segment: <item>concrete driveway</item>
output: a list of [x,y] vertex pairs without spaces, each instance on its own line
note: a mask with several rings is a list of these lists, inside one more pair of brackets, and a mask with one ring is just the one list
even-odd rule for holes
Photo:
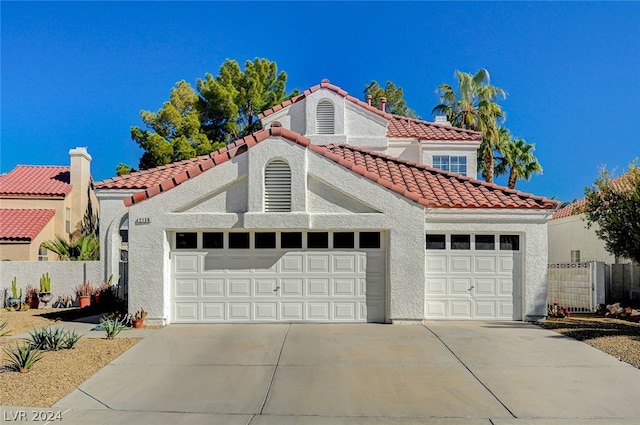
[[640,424],[640,371],[582,343],[532,325],[510,322],[430,322],[423,326],[400,326],[364,324],[173,325],[152,334],[88,380],[53,408],[64,412],[63,424],[214,424],[218,425],[423,424],[585,424]]

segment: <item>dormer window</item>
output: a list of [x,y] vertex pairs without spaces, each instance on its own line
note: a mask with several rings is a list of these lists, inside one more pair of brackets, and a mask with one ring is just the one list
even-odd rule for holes
[[433,156],[433,167],[438,168],[442,170],[460,174],[465,175],[467,174],[467,160],[466,156]]
[[335,134],[334,123],[334,118],[335,114],[334,110],[334,106],[332,102],[328,100],[324,99],[319,102],[317,106],[316,115],[316,130],[317,134]]
[[265,189],[264,206],[265,212],[291,212],[291,170],[287,162],[281,159],[274,159],[268,163],[265,169]]

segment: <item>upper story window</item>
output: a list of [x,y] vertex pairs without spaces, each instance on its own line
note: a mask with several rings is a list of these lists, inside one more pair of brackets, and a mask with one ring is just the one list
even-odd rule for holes
[[42,246],[40,246],[38,252],[38,261],[48,261],[48,250]]
[[467,171],[467,160],[466,156],[433,156],[433,167],[459,174],[466,175]]
[[265,169],[265,191],[264,206],[265,212],[287,212],[291,211],[291,169],[286,161],[279,159],[275,159],[268,163]]
[[316,115],[316,134],[335,134],[334,121],[334,105],[330,101],[325,99],[320,101],[317,106]]
[[576,263],[580,262],[580,250],[572,250],[570,254],[571,254],[571,261],[572,263]]

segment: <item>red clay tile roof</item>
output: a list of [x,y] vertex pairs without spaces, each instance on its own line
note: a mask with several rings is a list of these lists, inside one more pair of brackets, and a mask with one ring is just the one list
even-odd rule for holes
[[482,134],[479,132],[429,122],[396,115],[393,115],[388,125],[387,137],[392,138],[416,138],[419,140],[429,140],[464,141],[482,142]]
[[6,174],[0,175],[0,195],[30,195],[53,196],[65,196],[71,192],[72,186],[70,183],[70,167],[66,166],[42,166],[18,165],[13,170]]
[[26,241],[33,240],[37,235],[51,219],[55,214],[55,209],[0,209],[0,240]]
[[307,90],[302,94],[273,107],[259,114],[259,118],[261,119],[304,99],[308,95],[323,88],[329,89],[353,103],[365,109],[389,120],[387,131],[387,137],[394,138],[416,138],[420,140],[475,141],[482,141],[482,134],[479,132],[438,124],[416,119],[405,117],[384,112],[348,94],[346,91],[335,85],[331,84],[327,81],[324,81],[319,84],[312,87]]
[[[553,214],[552,219],[557,219],[571,216],[581,214],[583,209],[586,205],[586,198],[582,198],[558,210]],[[624,191],[630,188],[629,184],[628,179],[630,175],[631,171],[611,180],[611,186],[619,191]]]
[[321,146],[312,144],[310,140],[290,130],[282,128],[277,124],[266,130],[262,130],[235,142],[211,154],[165,166],[139,172],[98,182],[95,188],[102,189],[145,189],[125,200],[125,205],[129,206],[168,190],[191,178],[217,165],[245,152],[254,145],[270,137],[281,137],[326,157],[346,168],[410,199],[429,208],[504,208],[549,209],[557,207],[557,201],[535,196],[411,162],[398,159],[347,145],[333,145]]
[[572,203],[558,210],[553,214],[552,219],[555,219],[567,217],[579,214],[581,213],[580,209],[586,205],[586,198],[583,198]]

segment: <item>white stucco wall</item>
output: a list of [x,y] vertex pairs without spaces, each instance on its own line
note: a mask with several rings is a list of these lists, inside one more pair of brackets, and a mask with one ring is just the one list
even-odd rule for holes
[[405,141],[400,141],[390,142],[388,147],[380,151],[383,154],[403,159],[408,161],[412,161],[418,163],[422,163],[422,154],[421,147],[416,140],[409,142]]
[[103,267],[100,261],[5,261],[0,263],[0,304],[3,300],[2,296],[5,288],[11,289],[11,281],[16,276],[18,288],[22,288],[24,296],[28,283],[39,289],[40,276],[48,272],[51,279],[51,291],[53,295],[53,301],[47,305],[51,307],[53,302],[57,300],[57,296],[69,296],[75,299],[76,297],[74,288],[83,283],[88,282],[96,286],[107,280],[103,278]]
[[[579,214],[571,216],[555,219],[550,221],[548,227],[549,263],[566,263],[571,262],[571,251],[580,250],[580,262],[593,261],[600,261],[608,264],[612,264],[616,262],[615,256],[606,251],[604,242],[598,238],[595,232],[597,225],[595,225],[590,229],[586,229],[586,222],[583,220],[584,214]],[[620,259],[619,262],[624,263],[630,262],[626,259]]]
[[422,141],[421,144],[421,163],[429,166],[433,166],[433,156],[465,156],[467,161],[467,172],[466,176],[473,178],[477,178],[478,168],[477,164],[478,160],[477,155],[477,150],[479,146],[479,142],[476,144],[466,143],[468,144],[443,141],[442,142]]
[[262,128],[269,128],[272,122],[276,121],[280,122],[283,127],[304,135],[307,130],[306,121],[306,98],[305,98],[293,104],[261,119]]
[[522,304],[523,319],[527,321],[540,321],[546,316],[547,284],[547,222],[553,212],[547,210],[507,211],[503,210],[491,211],[476,209],[464,210],[446,209],[438,210],[432,209],[427,211],[425,215],[426,225],[426,232],[437,232],[502,233],[519,234],[523,263],[522,285],[523,305]]
[[387,132],[388,120],[357,105],[343,99],[345,103],[346,122],[345,129],[347,136],[347,143],[355,146],[381,148],[388,146]]
[[119,276],[119,267],[121,240],[119,232],[120,227],[123,221],[127,216],[129,209],[125,206],[123,201],[138,191],[136,190],[96,190],[100,205],[99,235],[100,241],[100,258],[103,265],[105,278],[111,275]]
[[[423,235],[424,231],[423,208],[415,203],[345,169],[334,162],[309,150],[278,138],[272,138],[252,147],[249,152],[217,166],[169,191],[130,207],[129,291],[130,306],[137,309],[141,306],[149,311],[149,320],[166,323],[170,318],[169,292],[170,282],[169,235],[176,230],[233,229],[319,229],[326,230],[343,229],[388,231],[388,254],[387,321],[420,321],[424,316],[424,274]],[[286,159],[292,167],[292,197],[298,200],[292,213],[262,213],[263,179],[262,164],[266,164],[271,156]],[[249,212],[245,214],[203,210],[193,201],[211,199],[209,195],[220,186],[231,185],[234,181],[244,179],[242,173],[249,165],[248,198]],[[326,212],[307,212],[307,175],[319,182],[315,187],[327,192],[324,200],[345,197],[362,200],[363,205],[375,205],[380,212],[368,213],[356,213],[339,208]],[[330,208],[330,202],[324,202],[323,209]]]
[[[345,99],[333,91],[326,89],[321,89],[312,93],[305,97],[305,114],[306,130],[303,134],[310,139],[314,144],[323,145],[331,143],[345,143],[347,139],[345,128]],[[328,100],[334,105],[334,134],[330,135],[321,134],[317,134],[317,120],[316,116],[318,104],[324,100]]]

